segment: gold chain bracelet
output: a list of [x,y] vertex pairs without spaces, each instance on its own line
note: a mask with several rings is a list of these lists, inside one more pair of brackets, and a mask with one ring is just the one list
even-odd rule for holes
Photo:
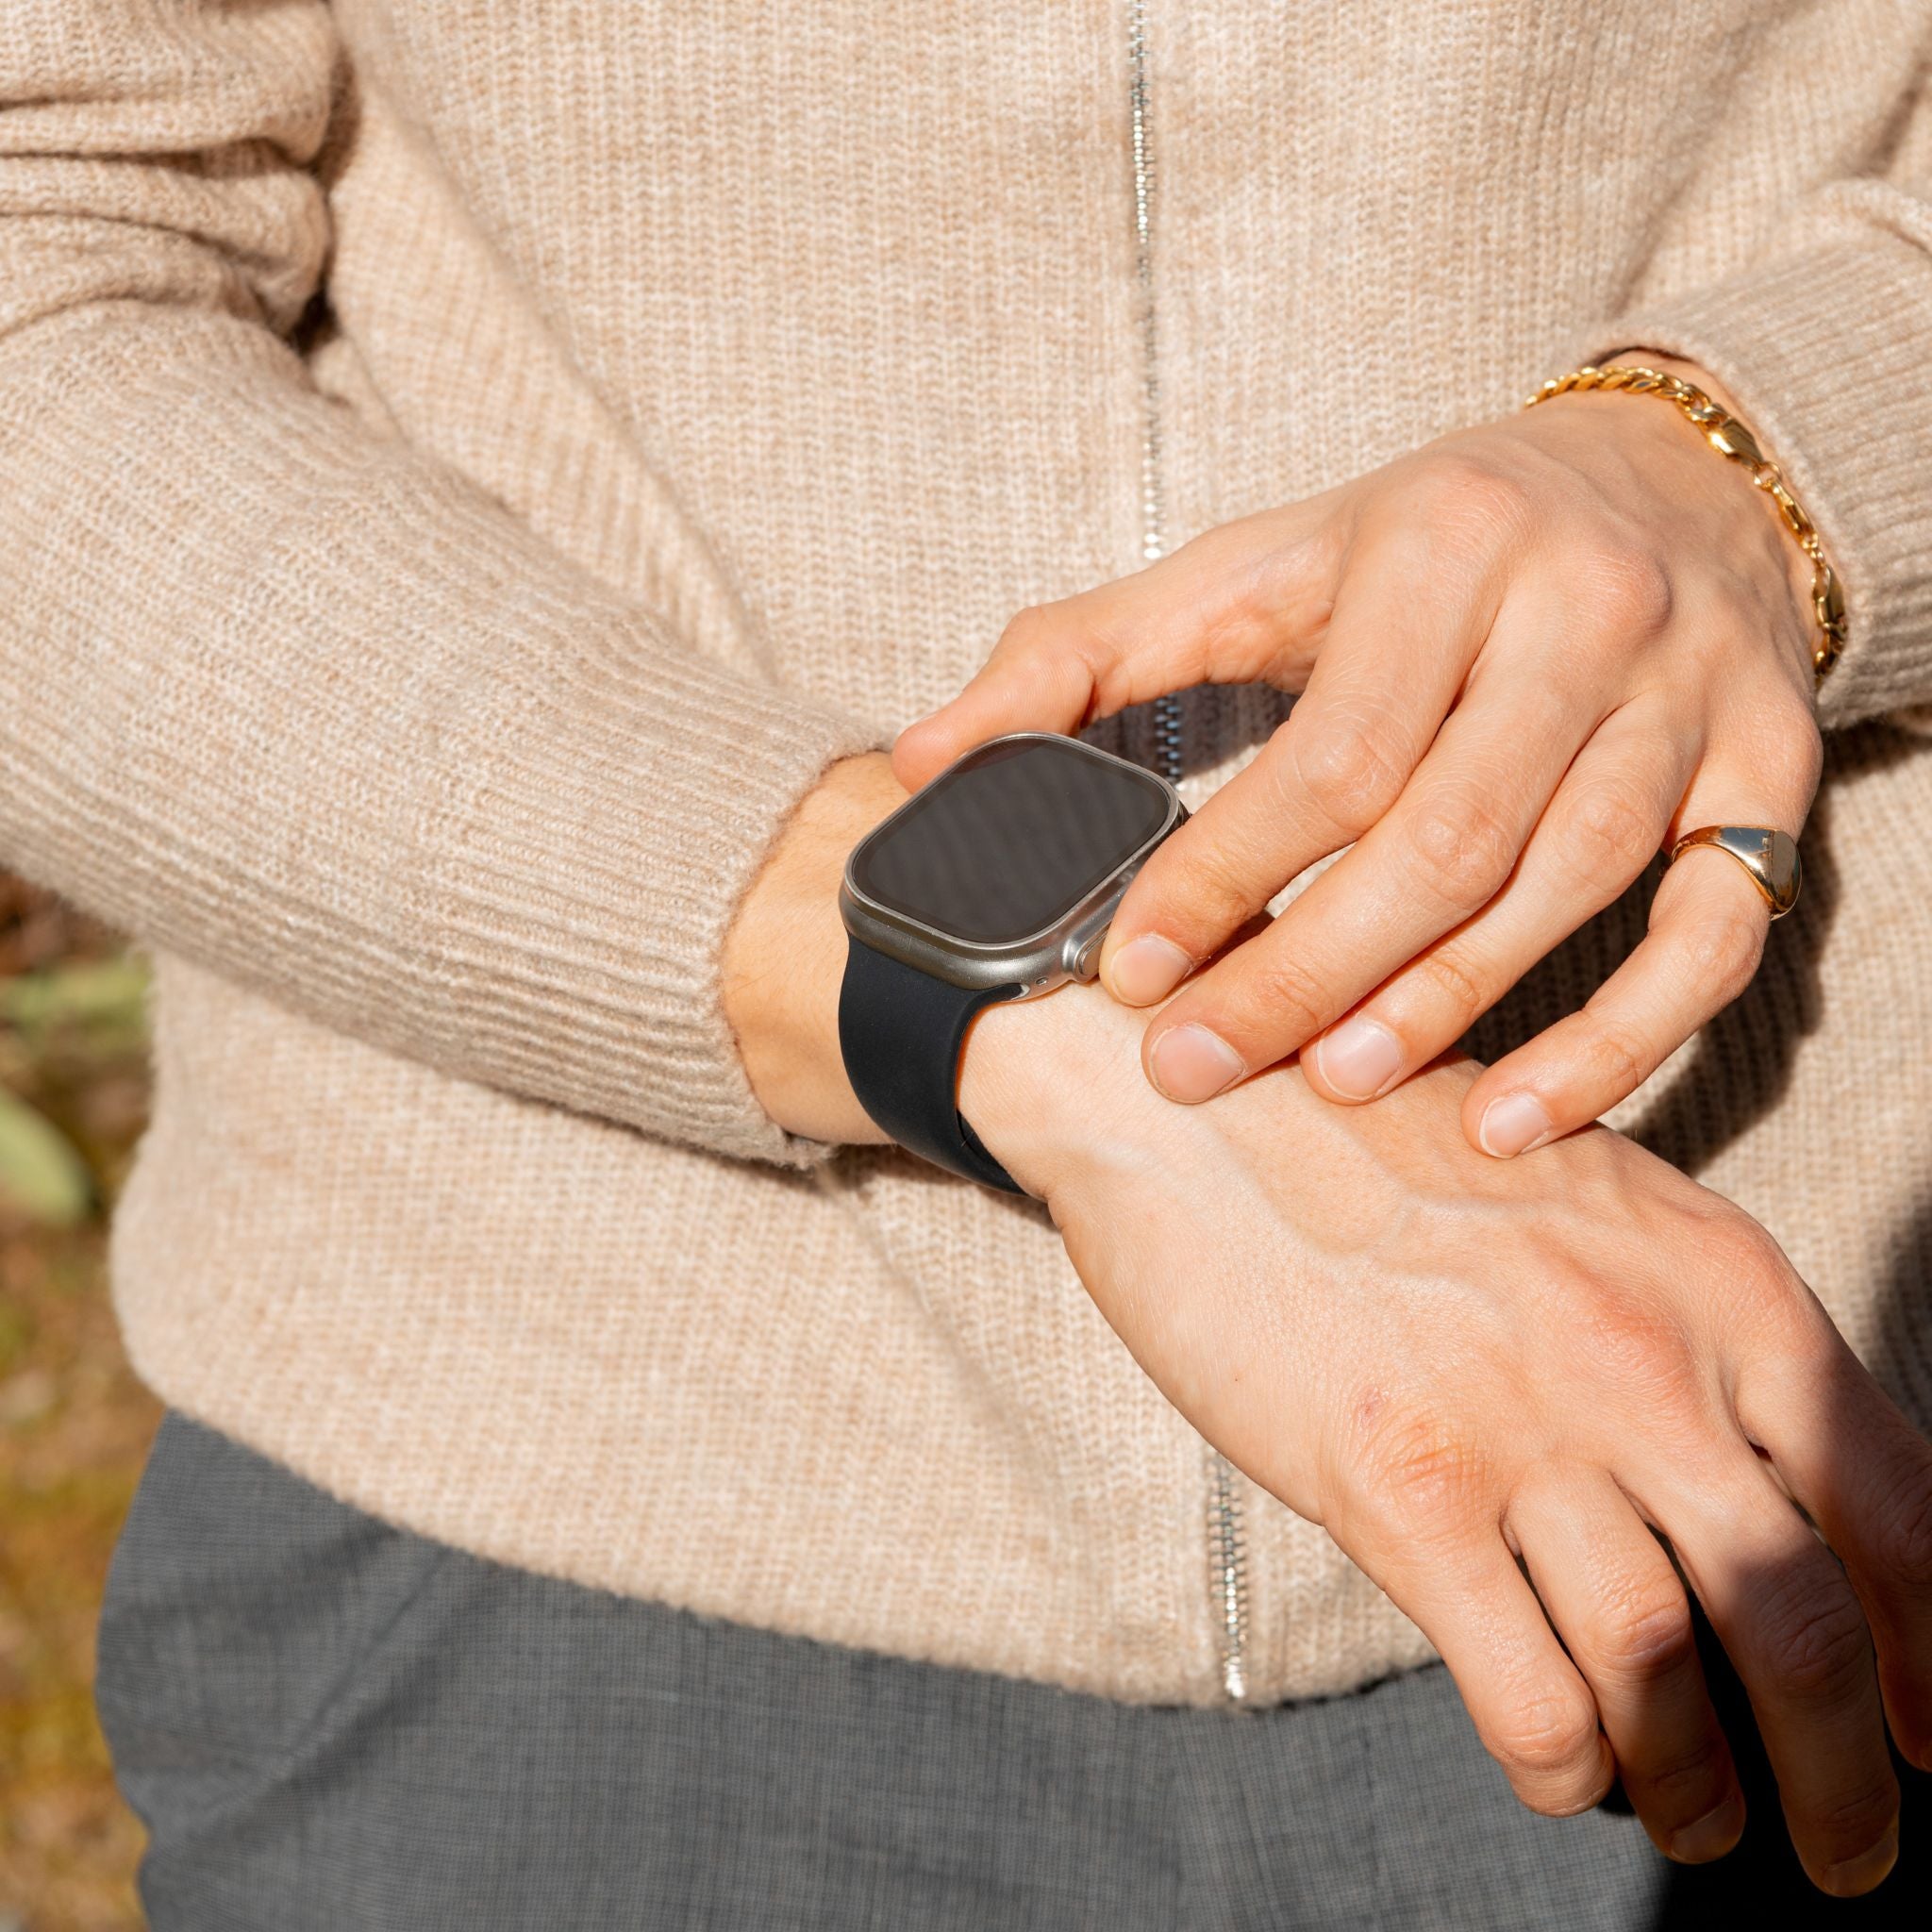
[[1675,405],[1716,452],[1749,471],[1752,482],[1774,500],[1786,525],[1812,566],[1811,605],[1821,637],[1812,653],[1815,681],[1822,682],[1844,648],[1849,629],[1842,589],[1825,558],[1816,528],[1790,491],[1778,465],[1764,457],[1749,429],[1696,386],[1665,372],[1639,365],[1614,364],[1603,366],[1589,365],[1542,384],[1524,407],[1532,407],[1567,392],[1595,391],[1656,394]]

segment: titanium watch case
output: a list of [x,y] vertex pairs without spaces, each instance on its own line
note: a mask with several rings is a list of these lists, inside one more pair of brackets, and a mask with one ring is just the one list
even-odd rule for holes
[[[1126,889],[1149,855],[1188,818],[1187,809],[1175,789],[1158,774],[1075,739],[1046,732],[1023,732],[991,739],[955,760],[864,838],[848,857],[838,899],[847,931],[868,947],[932,977],[971,991],[1017,987],[1013,999],[1036,998],[1071,980],[1091,981],[1095,977],[1102,941]],[[984,943],[963,940],[878,902],[858,888],[854,877],[869,849],[888,838],[900,819],[947,777],[983,761],[998,748],[1029,741],[1046,741],[1071,750],[1101,766],[1119,768],[1165,796],[1168,809],[1154,832],[1073,906],[1049,924],[1010,942]]]

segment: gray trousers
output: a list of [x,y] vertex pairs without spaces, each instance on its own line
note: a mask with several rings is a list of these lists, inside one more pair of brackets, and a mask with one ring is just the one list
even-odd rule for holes
[[[1676,1873],[1654,1853],[1635,1819],[1608,1808],[1557,1823],[1524,1813],[1481,1750],[1444,1672],[1425,1669],[1354,1694],[1246,1713],[1139,1707],[725,1625],[495,1565],[375,1522],[221,1437],[174,1416],[165,1422],[113,1565],[101,1628],[98,1701],[123,1789],[152,1832],[142,1889],[155,1932],[608,1932],[617,1928],[915,1932],[1213,1932],[1286,1927],[1631,1928],[1730,1923],[1749,1896],[1774,1901],[1780,1926],[1874,1915],[1816,1901],[1781,1850],[1774,1803],[1757,1793],[1744,1851],[1704,1873]],[[1909,1840],[1898,1873],[1872,1904],[1889,1916],[1922,1884]],[[1925,1924],[1923,1890],[1896,1923]]]

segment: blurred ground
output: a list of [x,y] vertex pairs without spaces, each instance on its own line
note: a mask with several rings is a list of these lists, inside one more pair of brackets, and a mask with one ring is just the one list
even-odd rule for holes
[[146,1112],[141,973],[110,936],[42,895],[0,874],[0,1932],[136,1932],[142,1923],[132,1886],[142,1832],[114,1791],[91,1698],[95,1615],[110,1551],[159,1413],[155,1401],[135,1382],[121,1355],[105,1288],[105,1221]]

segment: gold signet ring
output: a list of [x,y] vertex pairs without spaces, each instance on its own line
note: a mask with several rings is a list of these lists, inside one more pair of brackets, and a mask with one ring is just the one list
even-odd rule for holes
[[1749,873],[1769,905],[1774,922],[1790,911],[1797,902],[1802,883],[1802,867],[1796,841],[1782,830],[1767,827],[1711,825],[1688,832],[1672,846],[1669,857],[1672,863],[1693,847],[1709,846],[1725,852]]

